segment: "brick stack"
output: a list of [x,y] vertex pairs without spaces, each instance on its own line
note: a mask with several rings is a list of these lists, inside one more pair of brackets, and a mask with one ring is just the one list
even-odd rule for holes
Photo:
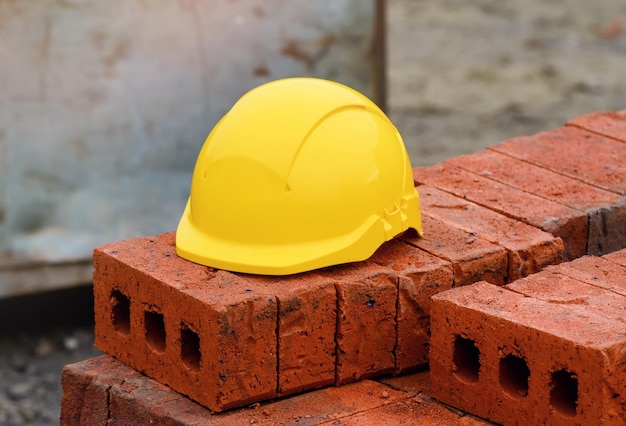
[[[434,166],[413,170],[421,197],[425,237],[406,236],[383,245],[369,260],[286,277],[263,277],[215,270],[176,257],[173,233],[116,242],[94,250],[94,290],[96,314],[96,346],[132,368],[106,357],[65,368],[62,424],[74,424],[118,401],[130,417],[133,407],[163,421],[167,408],[179,411],[179,396],[142,376],[118,383],[114,373],[94,378],[102,369],[138,371],[208,407],[212,413],[321,388],[307,395],[327,395],[337,385],[354,389],[378,376],[404,374],[429,364],[429,350],[434,395],[444,401],[487,418],[513,424],[533,407],[540,407],[530,420],[582,420],[593,417],[610,423],[621,412],[625,372],[615,360],[624,346],[624,293],[599,285],[590,265],[603,261],[600,273],[626,275],[616,260],[622,253],[595,257],[626,247],[626,113],[599,113],[572,120],[566,127],[528,137],[515,138],[475,154],[455,158]],[[539,354],[549,352],[559,367],[543,365]],[[155,385],[163,402],[155,412],[151,398]],[[481,401],[467,402],[460,395],[472,388]],[[532,352],[528,342],[544,345],[544,351]],[[210,418],[226,420],[233,410]],[[391,404],[408,403],[405,394]],[[572,383],[577,383],[576,399],[571,396]],[[589,368],[583,360],[599,361]]]
[[[624,425],[626,413],[626,249],[626,114],[600,113],[572,120],[567,127],[529,137],[512,139],[482,152],[455,158],[431,168],[416,170],[417,180],[434,184],[447,191],[561,236],[565,243],[566,260],[585,254],[597,255],[623,249],[601,257],[586,256],[555,266],[502,287],[483,282],[437,294],[433,298],[430,364],[433,396],[442,401],[487,419],[505,424],[591,424]],[[474,174],[476,186],[469,183],[468,173]],[[484,180],[495,180],[498,185],[492,186]],[[513,202],[515,198],[525,200],[521,205]],[[580,239],[581,231],[586,233],[587,239]],[[549,211],[554,220],[546,220]]]
[[216,414],[158,382],[143,375],[112,357],[105,355],[67,366],[64,371],[63,383],[66,390],[63,396],[61,423],[69,425],[143,425],[156,424],[169,426],[178,425],[205,425],[238,426],[250,424],[261,425],[357,425],[386,426],[392,424],[418,424],[426,426],[448,424],[474,426],[490,424],[485,421],[444,406],[429,398],[429,379],[427,371],[376,381],[368,379],[338,387],[329,387],[262,404],[257,404]]

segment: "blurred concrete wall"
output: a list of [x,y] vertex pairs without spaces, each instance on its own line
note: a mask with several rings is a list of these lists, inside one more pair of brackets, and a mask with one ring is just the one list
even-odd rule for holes
[[380,1],[338,0],[327,2],[308,0],[199,1],[83,0],[17,0],[0,2],[0,297],[90,281],[92,249],[97,245],[125,238],[174,230],[188,196],[190,180],[197,153],[213,125],[244,92],[266,81],[289,76],[316,76],[340,81],[379,101],[384,85]]

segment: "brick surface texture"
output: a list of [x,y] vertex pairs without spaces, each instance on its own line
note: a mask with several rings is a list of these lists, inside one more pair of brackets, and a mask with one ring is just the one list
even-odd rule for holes
[[198,404],[108,355],[98,357],[68,365],[62,371],[62,383],[64,392],[60,418],[61,425],[96,425],[105,424],[138,425],[156,424],[169,426],[180,425],[208,425],[237,426],[249,424],[271,425],[366,424],[370,425],[409,424],[437,425],[450,424],[485,425],[490,423],[458,411],[445,408],[423,394],[428,388],[428,371],[414,373],[395,379],[388,379],[383,382],[365,380],[339,387],[330,387],[267,403],[253,404],[244,408],[215,413]]
[[[626,267],[600,258],[586,257],[569,263],[556,266],[503,287],[497,287],[484,282],[437,294],[433,297],[431,354],[430,363],[433,396],[439,400],[498,423],[509,424],[593,424],[622,425],[626,416],[626,341],[624,279]],[[623,277],[616,284],[613,275]],[[590,261],[598,266],[590,271]]]
[[[585,213],[551,200],[542,198],[538,195],[515,188],[444,162],[433,166],[415,169],[413,174],[416,182],[421,185],[431,185],[449,193],[468,200],[511,218],[543,230],[563,239],[565,247],[565,256],[567,260],[576,258],[586,253],[587,217]],[[500,164],[502,159],[488,159],[489,163]],[[472,160],[473,156],[469,157],[463,164]],[[542,184],[547,185],[547,181]]]
[[626,111],[615,112],[606,111],[602,112],[598,112],[575,118],[566,123],[570,126],[575,126],[597,134],[615,139],[622,142],[626,142]]
[[[483,421],[464,412],[505,424],[623,424],[626,404],[626,325],[626,167],[626,111],[596,113],[570,120],[564,127],[530,136],[513,138],[473,154],[453,158],[436,165],[413,169],[414,180],[420,193],[424,235],[420,237],[409,232],[385,244],[368,260],[284,277],[259,276],[221,271],[190,262],[176,256],[173,233],[113,242],[94,250],[95,346],[110,355],[67,366],[63,373],[62,424],[222,424],[303,422],[310,425],[341,420],[342,424],[387,424],[384,419],[407,418],[423,424],[479,424]],[[419,371],[429,366],[433,387],[424,386]],[[465,412],[451,411],[430,399],[430,395]]]
[[505,216],[462,198],[430,186],[419,186],[423,215],[433,217],[460,228],[472,235],[503,247],[507,251],[508,259],[508,267],[506,272],[505,281],[510,282],[538,271],[548,265],[560,262],[563,258],[564,246],[561,239],[532,226]]
[[[524,203],[517,203],[517,208],[523,210],[517,214],[527,223],[535,222],[543,229],[556,235],[561,236],[565,244],[566,259],[570,260],[585,254],[600,255],[621,248],[620,243],[625,236],[620,227],[626,224],[625,218],[626,200],[622,195],[602,189],[576,179],[567,177],[552,171],[492,150],[485,150],[474,154],[456,157],[445,162],[486,178],[491,182],[504,184],[522,192],[546,199],[553,208],[549,212],[546,206]],[[501,203],[501,197],[495,194],[493,204]],[[612,233],[607,233],[607,229],[613,229]],[[562,210],[557,209],[558,205],[562,206]]]

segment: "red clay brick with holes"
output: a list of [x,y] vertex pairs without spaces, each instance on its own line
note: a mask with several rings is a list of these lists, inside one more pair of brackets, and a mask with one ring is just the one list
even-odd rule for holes
[[[482,417],[504,424],[559,424],[563,423],[621,425],[625,417],[626,395],[618,390],[626,388],[626,366],[622,361],[626,353],[626,337],[622,323],[615,319],[626,307],[626,298],[622,295],[563,276],[556,280],[551,272],[542,272],[503,287],[497,287],[483,282],[441,293],[433,297],[431,352],[431,394],[439,400]],[[617,311],[602,307],[606,303],[612,305]],[[561,293],[565,285],[568,293]]]
[[420,185],[429,185],[470,201],[511,218],[543,230],[563,239],[564,245],[564,256],[566,260],[574,259],[586,253],[587,231],[587,217],[585,213],[555,202],[470,172],[460,168],[450,163],[445,162],[429,167],[413,169],[414,180]]
[[[626,237],[626,197],[616,193],[601,189],[580,181],[492,150],[484,150],[473,154],[461,156],[447,160],[445,164],[450,164],[484,177],[538,196],[548,202],[554,202],[579,211],[585,222],[585,231],[563,236],[566,249],[566,257],[572,259],[585,254],[600,255],[620,248]],[[522,209],[534,209],[527,204],[519,203]]]
[[260,289],[253,289],[243,279],[224,271],[215,271],[176,257],[173,234],[165,234],[156,237],[132,239],[100,247],[94,253],[95,346],[157,380],[217,411],[230,407],[276,396],[277,385],[276,328],[277,306],[274,296],[267,295]]

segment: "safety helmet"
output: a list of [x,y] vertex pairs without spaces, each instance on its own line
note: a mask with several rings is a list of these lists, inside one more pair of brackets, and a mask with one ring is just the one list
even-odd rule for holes
[[335,82],[314,78],[287,78],[263,84],[243,95],[210,132],[199,154],[192,177],[190,196],[177,229],[176,248],[179,256],[197,263],[230,271],[259,274],[284,275],[365,259],[371,256],[381,244],[411,228],[422,234],[418,192],[414,187],[410,162],[400,134],[385,114],[370,100],[355,90]]

